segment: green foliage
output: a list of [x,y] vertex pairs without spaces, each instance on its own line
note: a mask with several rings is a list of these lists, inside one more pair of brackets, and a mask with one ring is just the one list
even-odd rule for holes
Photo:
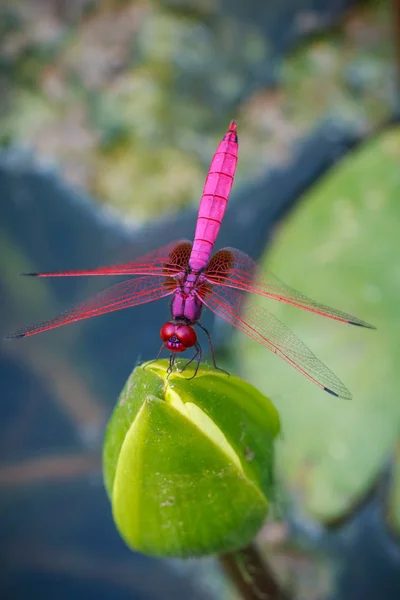
[[[280,62],[265,36],[261,22],[257,27],[250,8],[248,21],[224,10],[215,2],[159,2],[113,0],[80,4],[72,10],[55,11],[49,19],[48,3],[29,0],[5,0],[6,7],[1,10],[2,56],[0,60],[0,75],[4,90],[0,145],[31,145],[37,153],[60,164],[65,178],[135,221],[148,220],[192,202],[196,207],[210,159],[231,117],[239,120],[240,154],[237,176],[238,182],[265,172],[266,166],[286,162],[292,151],[293,143],[318,122],[329,117],[363,134],[389,115],[392,105],[392,61],[393,49],[389,4],[387,0],[355,8],[334,30],[306,40]],[[299,29],[313,29],[313,15],[299,13]],[[273,72],[279,78],[275,87],[266,89],[265,84]]]
[[195,372],[190,367],[182,373],[176,372],[167,377],[168,361],[160,360],[136,368],[125,385],[108,427],[104,447],[104,476],[116,524],[122,536],[131,548],[151,555],[188,557],[232,551],[250,542],[264,521],[272,493],[273,441],[279,430],[279,417],[273,405],[252,386],[236,377],[226,375],[203,364],[195,378],[187,380]]
[[278,468],[288,487],[300,498],[309,513],[323,520],[340,518],[352,508],[368,490],[394,449],[400,431],[399,374],[398,364],[400,360],[399,331],[400,284],[399,267],[400,239],[399,234],[400,212],[399,194],[400,184],[400,129],[394,129],[367,144],[341,163],[303,199],[278,232],[264,265],[290,285],[326,304],[348,311],[376,325],[377,331],[369,331],[336,323],[288,306],[268,304],[281,320],[291,327],[344,382],[353,394],[353,401],[335,400],[319,391],[297,373],[260,346],[243,341],[240,349],[246,373],[254,384],[273,398],[282,417],[284,440],[279,446]]
[[393,455],[392,468],[392,485],[389,493],[387,506],[389,523],[393,531],[400,537],[400,435]]

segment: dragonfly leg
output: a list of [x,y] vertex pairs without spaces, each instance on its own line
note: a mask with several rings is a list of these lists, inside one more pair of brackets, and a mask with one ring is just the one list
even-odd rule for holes
[[213,347],[212,340],[211,336],[208,330],[202,325],[198,322],[196,324],[204,331],[208,339],[209,344],[211,352],[213,364],[214,368],[223,372],[227,375],[229,376],[230,375],[228,372],[221,368],[217,366],[216,361],[215,352]]
[[195,347],[196,351],[192,358],[189,360],[181,370],[182,373],[198,356],[196,367],[194,374],[190,377],[185,379],[189,380],[193,379],[197,374],[201,362],[202,356],[202,350],[201,345],[197,343]]
[[168,379],[172,372],[174,367],[175,361],[175,354],[171,353],[169,357],[169,366],[167,370],[167,379]]
[[163,349],[164,349],[164,343],[162,343],[159,351],[155,360],[154,358],[152,361],[148,361],[145,367],[143,368],[145,369],[151,364],[157,361],[159,358]]
[[181,370],[182,373],[195,359],[198,356],[199,352],[200,345],[197,343],[195,346],[196,351],[194,355],[192,357],[184,366]]

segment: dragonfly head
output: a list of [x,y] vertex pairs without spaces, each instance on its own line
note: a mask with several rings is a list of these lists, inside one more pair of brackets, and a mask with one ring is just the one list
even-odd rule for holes
[[182,352],[196,344],[197,340],[197,336],[194,330],[191,326],[184,323],[175,323],[171,321],[164,324],[160,331],[160,337],[165,344],[166,348],[172,352]]

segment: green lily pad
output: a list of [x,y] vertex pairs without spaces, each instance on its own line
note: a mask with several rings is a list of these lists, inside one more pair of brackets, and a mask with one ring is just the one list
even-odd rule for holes
[[377,332],[335,322],[296,308],[266,300],[258,302],[270,309],[302,339],[343,381],[353,393],[353,400],[333,399],[261,346],[242,338],[240,350],[246,376],[272,399],[282,418],[283,439],[279,445],[278,463],[281,475],[289,489],[298,496],[309,514],[325,521],[337,519],[349,511],[369,489],[395,445],[400,428],[399,372],[400,350],[399,340],[400,322],[400,201],[400,129],[396,128],[371,141],[339,164],[299,202],[298,207],[277,232],[272,248],[263,264],[287,283],[316,300],[351,313],[375,325]]
[[388,500],[388,517],[389,523],[393,531],[400,537],[400,440],[399,438],[393,457],[392,484]]

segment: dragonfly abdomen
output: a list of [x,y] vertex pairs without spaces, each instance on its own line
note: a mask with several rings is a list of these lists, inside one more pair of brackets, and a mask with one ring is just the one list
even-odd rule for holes
[[238,156],[238,142],[236,130],[236,123],[232,121],[228,130],[218,147],[210,166],[209,172],[207,176],[200,204],[193,246],[188,265],[195,270],[200,270],[205,267],[209,259],[222,222],[233,182]]

